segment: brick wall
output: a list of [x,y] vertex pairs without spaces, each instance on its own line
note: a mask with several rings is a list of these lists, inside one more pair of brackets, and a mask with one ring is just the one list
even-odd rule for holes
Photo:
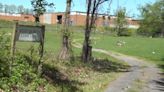
[[[16,15],[6,14],[7,15],[3,14],[0,14],[0,19],[11,21],[27,21],[34,22],[35,20],[33,16],[34,15],[19,15],[21,14]],[[50,21],[49,19],[50,24],[58,24],[59,22],[58,18],[63,17],[60,20],[61,24],[65,23],[64,22],[64,17],[65,19],[64,14],[65,16],[64,12],[58,12],[60,13],[56,13],[46,14],[40,17],[40,22],[42,23],[46,23],[46,16],[49,15],[50,17]],[[71,12],[71,24],[74,25],[81,26],[85,26],[86,17],[86,13],[82,12]],[[102,15],[98,15],[96,22],[96,26],[105,26],[103,25],[107,26],[114,27],[115,25],[114,21],[116,17],[114,16],[110,16],[110,20],[108,16],[105,16],[101,14]],[[134,20],[130,18],[127,18],[128,26],[130,28],[138,28],[139,26],[139,22],[138,20]]]
[[18,15],[6,14],[7,15],[3,14],[4,15],[0,14],[0,19],[2,20],[15,21],[27,21],[34,22],[35,19],[34,19],[33,15]]

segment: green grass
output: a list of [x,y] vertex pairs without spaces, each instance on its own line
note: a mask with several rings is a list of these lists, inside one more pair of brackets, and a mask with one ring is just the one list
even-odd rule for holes
[[[95,34],[93,31],[92,36],[92,46],[95,48],[99,48],[111,51],[117,52],[128,55],[134,56],[139,58],[146,59],[148,61],[158,64],[162,67],[164,64],[164,39],[162,38],[155,38],[137,37],[113,37],[106,34],[96,32]],[[82,44],[84,36],[83,38],[82,34],[84,33],[77,32],[79,33],[75,33],[75,35],[76,41]],[[118,46],[117,43],[120,41],[126,42],[122,46]]]
[[[147,59],[148,61],[152,61],[157,64],[162,64],[160,65],[164,64],[164,39],[160,38],[149,38],[133,37],[111,37],[105,36],[104,38],[101,36],[99,36],[101,39],[96,40],[96,44],[92,44],[94,45],[94,47],[98,48],[102,48],[104,49],[113,51],[129,55],[134,56],[141,58]],[[120,46],[117,45],[118,40],[119,41],[124,41],[125,43],[124,45]]]
[[[77,59],[74,63],[68,62],[64,63],[57,60],[55,58],[58,54],[61,48],[61,32],[60,32],[62,27],[58,25],[59,26],[50,25],[46,25],[45,46],[45,50],[47,53],[45,54],[46,58],[46,59],[44,63],[52,67],[49,69],[55,69],[59,70],[59,72],[67,76],[69,80],[75,80],[81,83],[86,83],[82,85],[77,84],[73,82],[74,83],[64,85],[64,88],[65,92],[73,92],[73,90],[69,89],[75,86],[75,87],[84,91],[85,92],[102,92],[107,86],[109,82],[115,79],[121,74],[120,72],[110,71],[106,72],[98,71],[93,69],[94,64],[88,65],[90,64],[84,64],[78,60]],[[110,50],[121,53],[138,57],[153,61],[161,66],[164,65],[164,39],[158,38],[151,38],[131,37],[112,37],[106,34],[98,33],[100,32],[94,32],[96,33],[92,33],[92,44],[94,48],[101,48],[106,50]],[[99,53],[97,53],[93,52],[93,56],[100,59],[100,61],[105,62],[104,64],[101,64],[105,67],[109,68],[108,64],[111,65],[115,65],[110,67],[118,68],[123,67],[127,68],[127,65],[109,56]],[[73,32],[71,39],[81,43],[83,42],[84,34],[81,30],[83,30],[83,27],[71,27],[71,31]],[[17,48],[25,49],[29,49],[32,45],[37,46],[40,44],[36,44],[29,42],[17,42]],[[62,85],[61,83],[57,84],[50,83],[49,89],[53,91],[48,91],[50,92],[54,92],[53,90],[61,91]],[[81,49],[73,48],[75,57],[76,56],[80,56],[81,52]],[[0,32],[4,31],[12,33],[13,29],[11,28],[0,28]],[[124,46],[121,47],[117,46],[117,41],[120,41],[118,40],[124,41],[126,42]],[[80,74],[76,72],[80,70]],[[102,60],[106,58],[108,59],[106,60]],[[152,53],[154,50],[155,54]],[[106,71],[106,68],[105,70],[102,71]]]
[[[76,59],[73,63],[71,62],[61,62],[57,60],[56,59],[55,57],[57,56],[61,48],[61,35],[60,28],[58,29],[57,30],[56,26],[46,25],[46,29],[45,42],[45,49],[46,53],[44,57],[45,58],[44,63],[44,67],[46,67],[47,71],[53,72],[51,71],[58,70],[52,73],[66,76],[70,82],[64,82],[60,80],[61,77],[59,76],[60,78],[55,77],[53,77],[58,79],[53,79],[49,80],[49,84],[46,85],[47,87],[48,92],[54,92],[54,90],[57,92],[61,92],[61,90],[64,90],[64,92],[77,92],[81,90],[85,92],[103,92],[104,90],[111,81],[116,79],[121,73],[120,69],[125,68],[125,71],[127,67],[128,69],[128,65],[117,60],[113,58],[103,54],[99,53],[93,53],[93,56],[97,58],[99,58],[100,61],[103,60],[101,65],[104,65],[100,67],[105,67],[102,69],[97,69],[98,66],[94,64],[97,64],[95,63],[86,64],[78,61],[81,61]],[[39,43],[25,42],[17,42],[16,48],[20,50],[25,53],[31,53],[27,51],[32,47],[30,46],[34,46],[36,50],[39,45]],[[73,48],[74,52],[75,57],[79,57],[81,53],[81,49]],[[75,39],[76,37],[83,38],[83,34],[82,36],[81,32],[74,32],[72,39]],[[2,28],[1,27],[0,32],[7,32],[12,33],[13,29],[11,28]],[[76,30],[79,28],[77,27],[71,27],[72,31]],[[59,82],[55,80],[58,80],[62,82],[57,83]],[[84,28],[80,27],[81,30]],[[112,69],[108,69],[111,67],[112,67]],[[105,60],[102,59],[106,58],[105,59]],[[99,61],[98,65],[100,63]]]

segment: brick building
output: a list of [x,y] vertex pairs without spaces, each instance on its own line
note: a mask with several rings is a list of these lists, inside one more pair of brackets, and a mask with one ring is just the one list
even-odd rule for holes
[[0,13],[0,19],[2,20],[15,21],[27,21],[34,22],[34,19],[33,15],[28,15],[22,14],[24,15],[20,14],[12,14],[4,13]]
[[[64,20],[64,12],[58,12],[56,13],[47,13],[40,17],[40,21],[41,23],[50,24],[63,24]],[[21,21],[27,21],[34,22],[35,19],[34,19],[33,15],[29,15],[13,14],[6,14],[0,13],[0,19],[14,21],[14,20]],[[111,15],[110,14],[110,18],[108,15],[102,14],[98,14],[96,22],[97,27],[98,26],[107,26],[114,27],[115,25],[114,21],[116,17]],[[76,12],[71,12],[71,22],[70,20],[71,25],[82,26],[86,25],[85,24],[86,17],[86,13],[85,12],[81,12],[75,11]],[[128,23],[127,24],[128,28],[138,28],[139,26],[138,20],[135,20],[131,18],[128,17],[126,18]]]

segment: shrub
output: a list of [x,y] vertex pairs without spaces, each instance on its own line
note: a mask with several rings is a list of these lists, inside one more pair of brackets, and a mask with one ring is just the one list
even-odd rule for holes
[[132,34],[132,30],[128,29],[124,29],[118,33],[118,36],[131,36]]
[[38,91],[40,87],[40,86],[44,86],[46,82],[46,80],[38,76],[37,72],[37,68],[30,64],[30,62],[33,62],[30,56],[25,55],[17,53],[13,58],[10,54],[10,35],[9,37],[6,33],[2,33],[1,35],[0,33],[0,89],[1,89],[6,92],[31,92]]
[[1,33],[0,36],[0,77],[4,76],[8,76],[9,72],[9,69],[10,57],[7,56],[11,53],[9,52],[10,50],[10,41],[9,36],[5,33]]

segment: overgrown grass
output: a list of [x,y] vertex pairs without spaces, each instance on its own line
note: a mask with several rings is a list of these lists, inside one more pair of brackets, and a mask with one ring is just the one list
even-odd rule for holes
[[[86,64],[77,59],[75,61],[69,62],[60,62],[55,58],[58,54],[61,48],[61,28],[63,28],[59,25],[46,25],[45,46],[45,55],[44,68],[45,74],[43,77],[47,79],[49,82],[48,87],[49,91],[47,92],[54,92],[54,90],[58,92],[64,91],[65,92],[82,92],[80,91],[89,92],[102,92],[107,86],[109,82],[117,78],[121,73],[122,72],[126,71],[128,67],[125,63],[121,63],[117,60],[109,56],[102,54],[93,52],[93,56],[98,59],[95,60],[95,62],[91,62]],[[112,37],[107,34],[99,32],[93,32],[92,35],[92,44],[94,48],[101,48],[107,50],[111,50],[117,52],[142,58],[153,61],[158,64],[163,68],[164,56],[164,40],[160,38],[152,38],[130,37]],[[73,34],[71,38],[74,42],[74,40],[82,44],[84,37],[83,27],[71,27],[71,32],[73,32]],[[37,50],[38,43],[22,42],[17,42],[17,48],[21,48],[19,49],[26,52],[32,45],[35,45]],[[81,53],[81,49],[73,48],[74,52],[74,54],[77,58]],[[12,33],[13,29],[11,28],[0,28],[0,32],[4,31]],[[122,41],[126,43],[122,46],[117,46],[118,41]]]
[[[46,25],[45,46],[44,62],[43,67],[43,75],[42,77],[46,79],[48,82],[45,88],[45,89],[49,90],[47,92],[98,92],[103,92],[103,91],[111,81],[116,79],[122,72],[126,72],[126,71],[129,67],[128,65],[106,55],[98,53],[93,53],[94,57],[99,59],[94,59],[93,62],[86,63],[80,62],[80,61],[79,57],[81,53],[81,49],[73,48],[75,57],[76,57],[74,61],[68,62],[62,62],[56,59],[56,57],[61,48],[61,27],[60,25],[56,26],[50,25]],[[37,51],[39,44],[40,43],[25,42],[17,42],[16,48],[20,51],[24,53],[30,54],[30,51],[33,46]],[[74,39],[78,36],[83,39],[83,36],[81,32],[83,29],[83,27],[71,27],[71,31],[74,32],[72,37],[70,38]],[[2,28],[1,27],[0,32],[3,32],[12,33],[13,29],[14,28]],[[37,64],[33,63],[34,67]],[[75,30],[81,30],[76,32]],[[78,34],[80,35],[75,35]]]

